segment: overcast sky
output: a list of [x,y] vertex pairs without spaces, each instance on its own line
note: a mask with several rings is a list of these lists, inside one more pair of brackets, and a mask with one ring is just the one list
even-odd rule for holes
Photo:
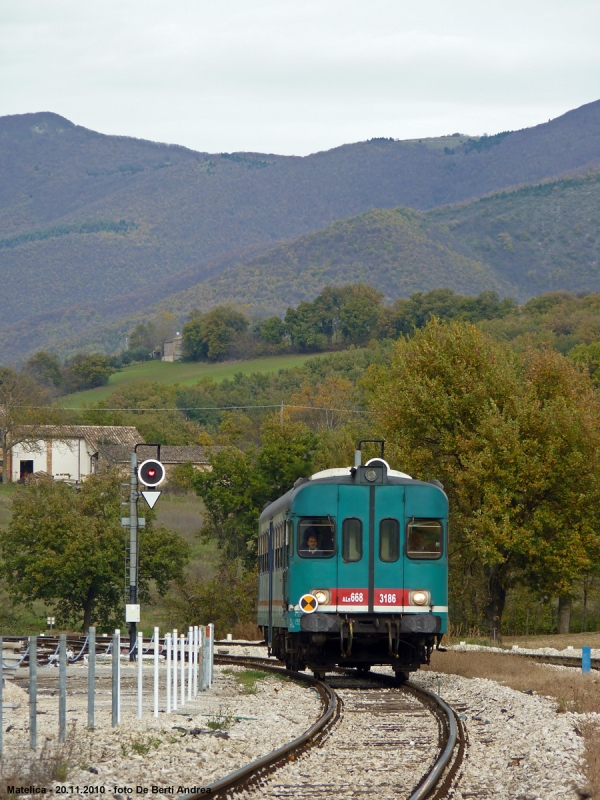
[[540,123],[600,97],[600,0],[453,0],[193,0],[0,0],[0,115],[51,110],[93,130],[180,144],[211,152],[246,150],[300,155],[376,136],[415,138],[461,132],[481,135]]

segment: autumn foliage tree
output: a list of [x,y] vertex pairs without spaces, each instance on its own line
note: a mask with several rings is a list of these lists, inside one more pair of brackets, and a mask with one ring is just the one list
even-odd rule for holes
[[31,450],[37,447],[36,443],[43,435],[44,426],[57,422],[58,418],[56,410],[50,406],[50,398],[47,390],[43,388],[27,373],[20,373],[10,367],[0,367],[0,442],[3,453],[4,465],[2,473],[2,483],[8,483],[11,479],[8,466],[10,453],[18,444],[26,444]]
[[503,345],[486,338],[478,329],[467,323],[442,324],[434,319],[411,339],[398,342],[391,366],[372,369],[366,381],[369,406],[377,417],[381,433],[386,437],[393,461],[421,479],[440,478],[449,496],[451,520],[451,584],[455,600],[472,593],[478,578],[484,590],[483,607],[490,633],[499,637],[507,589],[519,581],[527,582],[542,596],[569,596],[578,575],[600,557],[600,409],[589,380],[554,350],[530,351],[521,359]]
[[249,569],[256,563],[256,547],[258,520],[265,502],[274,500],[291,488],[296,479],[310,474],[312,455],[317,443],[317,437],[301,422],[292,422],[286,415],[282,423],[278,415],[266,419],[261,432],[262,444],[260,448],[253,445],[244,450],[232,446],[212,453],[210,460],[213,470],[196,473],[193,480],[196,492],[203,500],[207,511],[201,533],[204,538],[216,540],[225,561],[239,560]]
[[[12,519],[8,528],[0,531],[0,573],[7,578],[7,589],[15,600],[27,603],[40,599],[52,604],[62,624],[82,624],[84,632],[94,623],[106,626],[119,624],[123,603],[123,573],[126,538],[129,533],[120,525],[120,474],[113,473],[102,476],[90,476],[78,491],[65,483],[46,479],[20,489],[14,498]],[[139,575],[141,600],[149,600],[149,581],[154,579],[159,593],[165,595],[171,581],[180,578],[189,554],[188,544],[177,534],[152,524],[153,514],[146,510],[147,527],[140,530],[140,556]]]

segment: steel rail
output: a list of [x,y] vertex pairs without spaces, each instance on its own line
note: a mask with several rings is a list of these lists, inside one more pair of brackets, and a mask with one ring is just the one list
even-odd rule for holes
[[215,661],[252,667],[260,666],[274,673],[283,675],[312,684],[318,689],[324,704],[325,709],[320,718],[302,734],[283,746],[257,759],[203,788],[202,792],[182,795],[182,800],[193,800],[197,798],[204,798],[208,795],[215,797],[221,796],[242,783],[247,783],[253,777],[274,766],[280,761],[311,744],[318,735],[323,733],[339,712],[337,695],[328,685],[310,676],[270,664],[265,664],[263,659],[244,657],[240,658],[233,656],[215,655]]
[[[341,705],[334,691],[325,683],[305,674],[290,671],[281,667],[274,666],[272,661],[262,657],[239,657],[215,653],[215,662],[257,667],[310,683],[318,688],[323,699],[325,692],[328,699],[328,707],[323,716],[303,734],[287,744],[256,760],[204,788],[204,793],[192,793],[183,796],[183,800],[196,800],[208,794],[218,797],[223,795],[242,784],[251,781],[252,777],[288,758],[291,753],[305,748],[321,733],[326,729]],[[441,751],[431,768],[421,779],[406,800],[425,800],[437,789],[451,761],[460,740],[456,718],[451,708],[436,694],[410,683],[405,683],[401,685],[419,698],[426,698],[425,704],[433,707],[442,724],[442,742]],[[371,673],[360,678],[398,686],[394,677],[380,673]],[[343,668],[335,671],[348,676],[357,675],[354,670]]]
[[[439,789],[439,784],[458,747],[456,766],[461,761],[464,748],[464,738],[460,724],[452,708],[437,694],[407,681],[399,686],[395,678],[384,673],[370,672],[359,677],[364,680],[379,680],[393,686],[405,688],[421,699],[426,698],[426,705],[432,706],[442,726],[442,742],[441,751],[431,768],[421,779],[407,800],[424,800],[432,795],[435,790]],[[347,675],[356,674],[354,670],[347,668],[340,668]]]
[[439,696],[428,690],[410,683],[403,684],[418,695],[425,695],[438,711],[438,718],[442,720],[444,731],[442,739],[446,741],[438,757],[429,771],[422,779],[407,800],[425,800],[436,790],[443,776],[455,753],[459,739],[459,733],[454,712]]

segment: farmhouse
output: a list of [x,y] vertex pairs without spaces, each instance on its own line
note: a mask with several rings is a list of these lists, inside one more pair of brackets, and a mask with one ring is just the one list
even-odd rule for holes
[[[211,451],[224,449],[221,447],[185,446],[166,446],[161,446],[160,459],[165,467],[167,484],[175,467],[191,462],[196,470],[210,470],[209,455]],[[104,444],[99,447],[99,469],[118,468],[125,474],[129,468],[132,449],[122,445]],[[147,458],[156,457],[156,447],[138,447],[138,463]]]
[[9,451],[5,460],[12,482],[23,480],[36,473],[45,473],[57,480],[64,480],[75,483],[82,481],[89,475],[100,471],[99,458],[100,448],[109,444],[122,447],[130,454],[137,443],[143,443],[143,438],[134,426],[81,426],[42,426],[36,429],[35,434],[37,438],[16,445]]
[[[110,469],[117,469],[123,474],[124,480],[128,478],[132,454],[137,444],[138,464],[147,458],[156,458],[156,445],[144,445],[143,437],[134,426],[84,426],[42,426],[35,429],[35,438],[15,445],[8,454],[7,465],[11,481],[15,482],[26,480],[32,475],[42,473],[55,479],[76,483],[84,480],[89,474],[97,474]],[[166,469],[166,483],[175,466],[191,462],[196,469],[203,470],[210,469],[209,456],[211,450],[220,450],[222,447],[184,446],[161,446],[160,458]]]

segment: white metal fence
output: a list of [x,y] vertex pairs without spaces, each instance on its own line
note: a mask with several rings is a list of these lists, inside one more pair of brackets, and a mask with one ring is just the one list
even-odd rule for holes
[[[137,715],[140,720],[143,716],[143,702],[144,686],[150,678],[152,682],[152,713],[156,718],[161,710],[171,713],[183,707],[201,692],[211,688],[214,669],[214,625],[190,626],[186,634],[174,630],[165,634],[161,641],[159,628],[155,626],[153,636],[146,644],[140,632],[133,649],[137,663]],[[66,634],[61,634],[54,653],[42,664],[38,658],[38,636],[29,637],[26,651],[10,664],[0,657],[0,757],[3,745],[2,693],[3,673],[8,669],[12,670],[22,665],[25,659],[29,658],[29,684],[30,748],[37,749],[37,671],[58,665],[59,677],[58,708],[59,741],[66,741],[66,728],[67,664],[82,662],[87,668],[87,722],[89,730],[95,728],[95,699],[96,669],[98,662],[111,664],[111,723],[114,728],[121,722],[121,659],[131,660],[129,649],[122,653],[120,631],[116,630],[109,641],[98,646],[95,628],[90,628],[89,635],[77,653],[67,648]],[[165,663],[166,669],[161,678],[160,661]],[[3,653],[3,642],[0,636],[0,655]],[[149,660],[152,667],[151,673],[145,665]]]

